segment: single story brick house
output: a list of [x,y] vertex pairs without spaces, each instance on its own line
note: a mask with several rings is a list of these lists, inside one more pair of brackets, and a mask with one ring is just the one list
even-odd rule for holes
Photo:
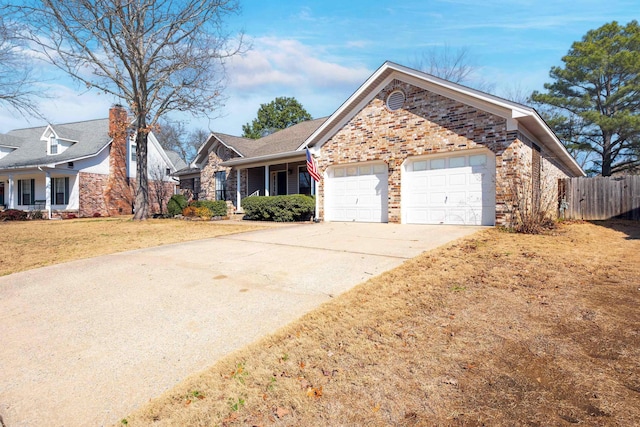
[[[318,219],[326,221],[349,221],[436,224],[504,225],[509,221],[513,208],[514,186],[525,183],[531,189],[531,204],[540,199],[542,193],[557,195],[557,178],[584,176],[584,172],[534,109],[387,61],[330,117],[301,123],[257,140],[213,133],[201,147],[196,158],[189,168],[179,172],[182,187],[190,187],[201,198],[226,200],[239,211],[241,199],[250,195],[315,194]],[[322,178],[315,186],[307,173],[305,158],[307,148],[317,161]]]
[[[129,121],[126,110],[118,105],[109,110],[110,118],[13,130],[0,136],[0,205],[6,208],[29,211],[38,210],[47,211],[49,218],[72,216],[87,217],[99,214],[103,216],[132,213],[136,171],[135,140],[129,137]],[[148,139],[150,194],[156,187],[167,193],[167,200],[176,191],[177,181],[169,175],[187,165],[176,152],[164,151],[151,132]],[[157,200],[151,200],[152,207],[158,211]]]

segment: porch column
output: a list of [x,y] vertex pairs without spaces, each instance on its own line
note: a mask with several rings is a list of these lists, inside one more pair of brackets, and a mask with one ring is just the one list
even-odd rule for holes
[[236,212],[240,213],[243,212],[241,205],[241,171],[240,169],[236,169],[236,173],[237,177],[236,182]]
[[317,192],[317,183],[315,179],[311,178],[312,184],[311,192],[315,197],[315,210],[314,221],[317,222],[319,221],[319,199],[316,194]]
[[45,173],[45,207],[48,213],[48,219],[52,219],[51,201],[52,203],[51,196],[51,176],[50,171],[47,170]]
[[8,177],[8,208],[11,209],[15,209],[14,188],[14,181],[13,176],[11,173]]
[[269,188],[270,182],[269,184],[270,179],[269,174],[269,165],[265,165],[265,196],[269,196]]

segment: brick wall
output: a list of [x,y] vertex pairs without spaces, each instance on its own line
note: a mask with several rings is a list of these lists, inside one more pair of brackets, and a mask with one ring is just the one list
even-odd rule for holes
[[134,187],[127,176],[127,151],[129,140],[129,122],[127,113],[124,107],[116,105],[109,110],[109,136],[113,139],[110,146],[109,169],[109,174],[104,192],[106,208],[109,215],[131,214],[134,197]]
[[[403,160],[410,156],[451,152],[486,147],[496,155],[496,219],[498,224],[504,222],[508,209],[506,202],[508,190],[502,182],[519,170],[520,151],[514,144],[517,139],[517,132],[508,132],[506,120],[500,117],[395,79],[359,112],[322,147],[319,165],[321,171],[335,164],[380,160],[389,164],[389,222],[401,223],[401,171]],[[391,112],[386,105],[387,95],[396,90],[402,90],[407,98],[403,108]],[[318,190],[320,217],[324,217],[323,204],[324,189],[321,181]]]
[[83,217],[90,217],[97,213],[101,216],[108,216],[109,214],[105,198],[105,190],[107,186],[108,176],[101,174],[79,172],[79,207],[78,216]]

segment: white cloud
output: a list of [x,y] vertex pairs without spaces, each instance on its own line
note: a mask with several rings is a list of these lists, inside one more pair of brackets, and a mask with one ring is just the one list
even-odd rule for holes
[[228,98],[225,107],[220,111],[223,117],[210,121],[194,121],[191,126],[208,128],[211,130],[238,135],[242,134],[242,125],[250,121],[255,117],[260,104],[267,103],[279,96],[294,96],[314,118],[326,116],[332,113],[374,72],[361,64],[349,65],[324,59],[332,49],[327,47],[320,48],[307,45],[297,40],[271,37],[264,37],[253,40],[253,49],[241,57],[236,57],[229,61],[227,69],[229,80],[225,94]]
[[234,91],[263,92],[282,87],[290,90],[304,88],[340,89],[360,84],[370,75],[371,71],[362,65],[348,66],[320,59],[326,54],[322,49],[314,48],[292,39],[281,39],[270,37],[264,37],[253,40],[253,49],[241,57],[233,58],[229,63],[229,88]]

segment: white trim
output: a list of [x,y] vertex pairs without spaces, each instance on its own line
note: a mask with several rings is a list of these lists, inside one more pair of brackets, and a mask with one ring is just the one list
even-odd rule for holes
[[506,119],[508,131],[520,130],[524,124],[519,121],[532,119],[545,137],[550,139],[555,147],[554,151],[560,162],[566,164],[567,168],[578,175],[585,175],[583,170],[533,108],[510,101],[470,88],[406,67],[390,62],[386,62],[377,70],[311,135],[298,147],[297,151],[301,150],[310,145],[320,147],[325,143],[343,127],[387,85],[396,79],[471,106]]

